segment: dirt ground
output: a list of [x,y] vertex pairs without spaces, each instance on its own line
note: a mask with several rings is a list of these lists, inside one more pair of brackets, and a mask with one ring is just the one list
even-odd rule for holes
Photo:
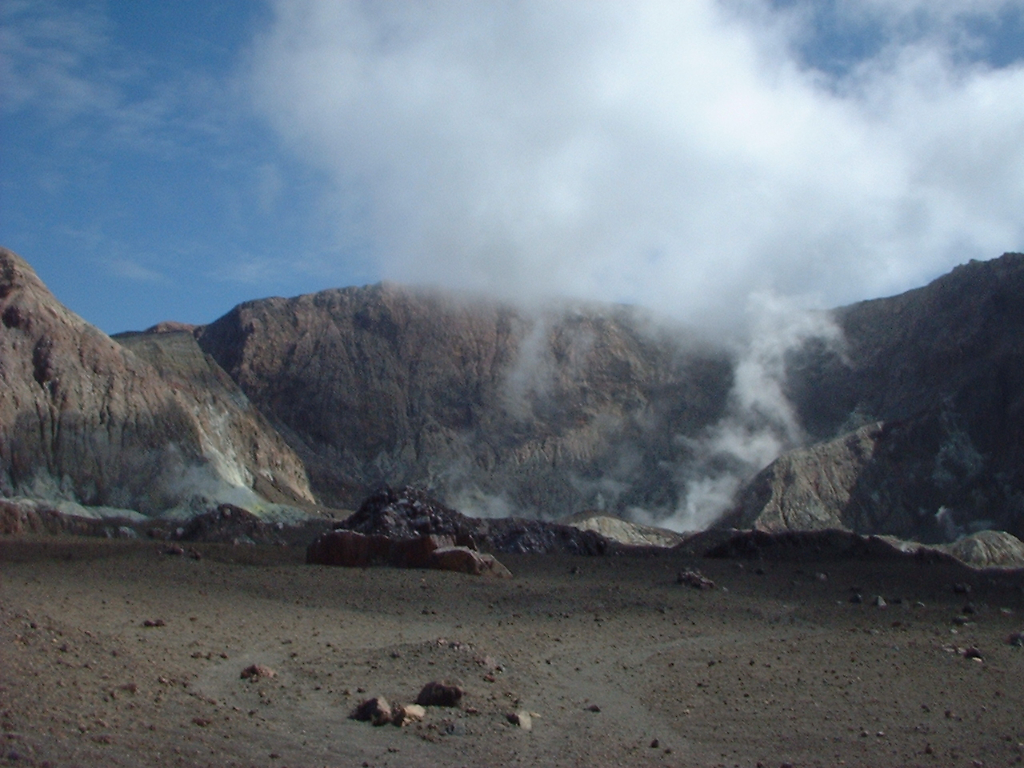
[[[616,766],[1007,766],[1024,762],[1024,649],[1010,645],[1008,635],[1024,630],[1024,576],[1020,573],[977,573],[955,565],[912,561],[767,563],[686,559],[681,555],[595,557],[501,556],[516,577],[497,581],[452,573],[306,566],[298,549],[197,544],[200,559],[162,554],[157,543],[67,539],[0,541],[0,765],[53,766]],[[431,708],[420,724],[376,727],[347,718],[358,702],[375,694],[410,703],[427,681],[459,682],[467,692],[460,708]],[[697,568],[718,585],[708,591],[677,583],[678,572]],[[241,671],[257,662],[277,672],[273,678],[242,679]],[[531,712],[531,731],[509,723],[509,713]]]

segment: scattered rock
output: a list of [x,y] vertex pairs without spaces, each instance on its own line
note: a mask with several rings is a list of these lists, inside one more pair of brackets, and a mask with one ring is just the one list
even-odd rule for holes
[[243,669],[240,675],[241,679],[255,680],[261,678],[273,678],[277,676],[276,671],[262,664],[254,664]]
[[677,574],[676,584],[691,586],[696,589],[707,590],[715,588],[715,583],[696,570],[688,570]]
[[375,697],[362,701],[350,715],[350,718],[358,721],[367,721],[376,726],[381,726],[392,722],[393,712],[392,708],[384,697]]
[[524,710],[520,710],[516,712],[508,714],[507,718],[510,723],[517,726],[524,731],[532,731],[532,718],[530,713]]
[[420,692],[415,703],[422,706],[458,707],[465,693],[460,686],[438,681],[433,681],[426,684]]
[[390,718],[392,724],[398,727],[404,727],[410,723],[423,720],[427,714],[424,706],[417,704],[397,704],[392,707]]

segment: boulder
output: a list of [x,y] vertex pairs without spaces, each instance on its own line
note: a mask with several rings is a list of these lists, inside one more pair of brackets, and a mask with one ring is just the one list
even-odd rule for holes
[[429,567],[434,569],[452,571],[474,575],[483,575],[501,578],[508,578],[512,576],[511,572],[491,555],[483,554],[465,547],[452,546],[436,549],[430,554]]
[[431,568],[431,555],[436,549],[453,546],[452,537],[433,535],[423,536],[412,539],[395,539],[382,535],[367,535],[345,530],[336,530],[322,534],[307,547],[307,563],[348,567],[367,567],[379,565],[408,568]]
[[358,705],[349,716],[353,720],[370,722],[375,726],[382,726],[392,722],[392,707],[384,697],[375,697],[365,700]]
[[392,707],[391,716],[391,723],[398,727],[403,727],[411,723],[423,720],[427,714],[424,706],[417,704],[397,704]]

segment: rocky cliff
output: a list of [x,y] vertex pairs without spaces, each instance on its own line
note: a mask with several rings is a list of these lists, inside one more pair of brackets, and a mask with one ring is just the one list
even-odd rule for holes
[[[8,250],[0,251],[0,495],[62,500],[95,507],[126,508],[150,514],[199,512],[222,499],[272,511],[274,507],[252,490],[257,481],[275,489],[279,502],[312,503],[303,465],[248,402],[234,383],[197,349],[190,336],[177,341],[194,347],[192,362],[175,353],[175,364],[163,364],[154,350],[143,349],[144,341],[131,345],[144,354],[134,353],[66,309],[55,299],[25,261]],[[203,376],[195,378],[184,369],[190,365]]]
[[678,502],[674,470],[693,448],[679,437],[695,434],[721,417],[731,382],[731,364],[725,353],[685,340],[685,335],[659,333],[637,313],[624,307],[571,307],[536,315],[508,306],[383,284],[245,303],[196,333],[199,342],[284,435],[306,463],[314,489],[327,504],[353,507],[378,484],[424,486],[452,506],[477,515],[562,515],[594,508],[621,512],[632,506],[674,509]]
[[722,524],[766,529],[840,527],[863,533],[879,533],[937,542],[988,526],[1024,536],[1024,254],[1006,254],[997,260],[964,264],[925,287],[895,297],[859,303],[834,311],[846,343],[838,351],[813,342],[793,352],[789,360],[788,393],[807,431],[820,442],[779,458],[749,485]]

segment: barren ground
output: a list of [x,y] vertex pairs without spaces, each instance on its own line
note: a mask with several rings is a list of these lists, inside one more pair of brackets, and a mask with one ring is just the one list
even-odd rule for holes
[[[160,554],[159,544],[67,539],[0,540],[0,765],[461,766],[508,765],[753,766],[1006,766],[1024,761],[1024,649],[1009,645],[1008,635],[1024,629],[1023,575],[978,573],[946,563],[833,561],[774,563],[692,560],[676,554],[595,558],[500,556],[516,578],[491,581],[452,573],[306,566],[298,549],[198,545],[202,559]],[[405,703],[434,678],[458,681],[468,693],[460,709],[431,708],[420,725],[375,727],[346,718],[359,701],[374,694]],[[677,572],[697,567],[719,586],[705,592],[675,583]],[[272,679],[242,680],[239,673],[255,662],[277,671]],[[519,709],[535,713],[531,732],[509,724],[506,715]],[[970,595],[953,591],[957,582],[971,584]],[[849,602],[855,586],[865,598],[859,605]],[[874,595],[883,595],[889,606],[873,606]],[[983,660],[962,655],[975,646]]]

